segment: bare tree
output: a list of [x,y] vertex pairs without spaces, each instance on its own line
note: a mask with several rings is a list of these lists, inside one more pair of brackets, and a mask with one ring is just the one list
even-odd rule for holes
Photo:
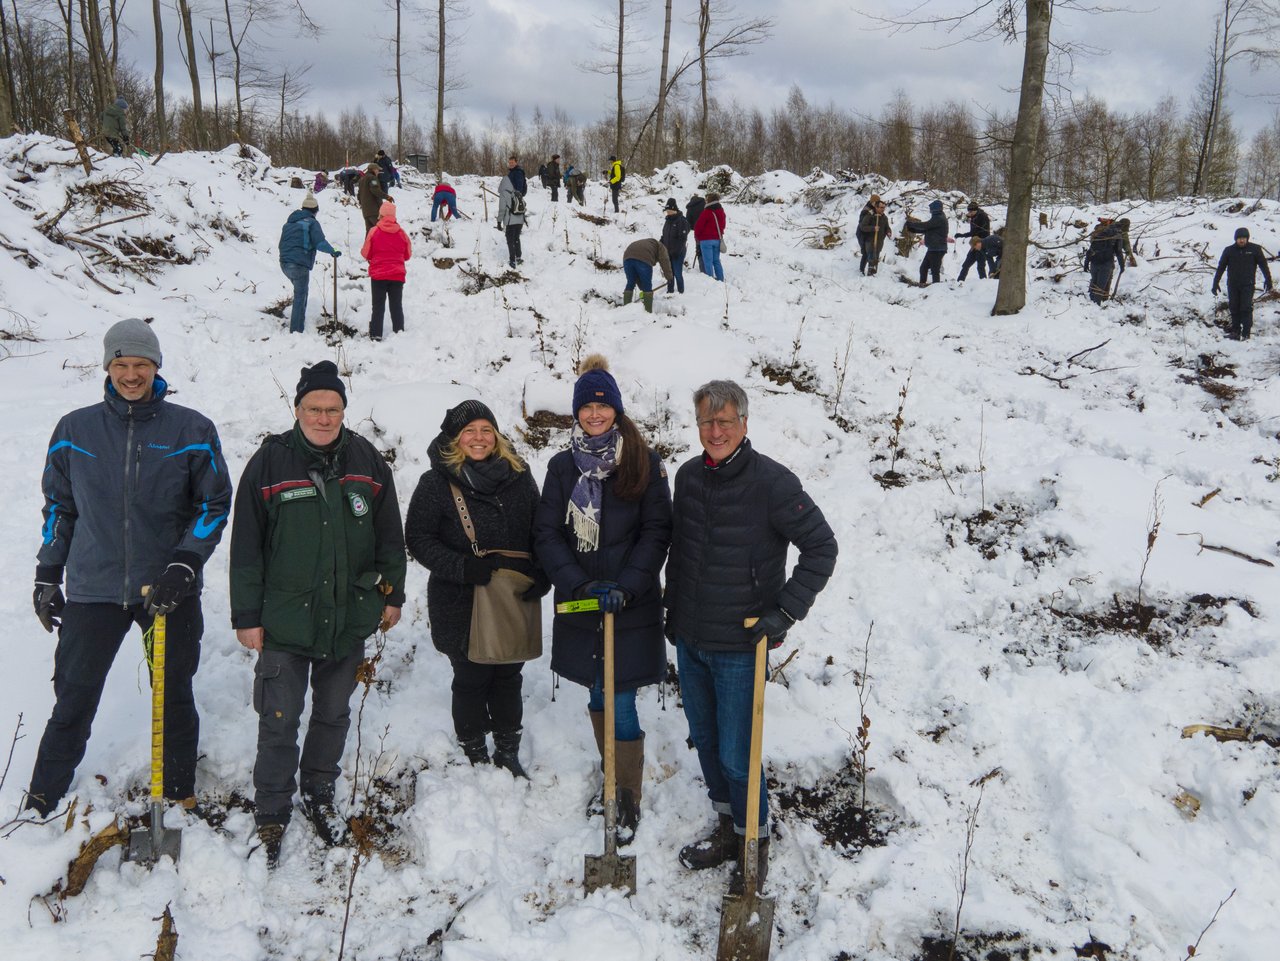
[[[705,161],[707,154],[707,131],[710,99],[711,63],[714,59],[746,55],[749,47],[764,42],[769,36],[775,22],[772,18],[754,18],[745,20],[735,18],[729,0],[698,0],[697,16],[699,83],[701,109],[699,119],[699,159]],[[713,34],[713,25],[722,25],[718,37]]]
[[216,49],[216,33],[213,18],[209,19],[209,35],[207,39],[201,32],[201,42],[210,65],[214,103],[213,123],[214,127],[214,135],[220,142],[222,135],[218,86],[219,68],[218,59],[226,55],[227,51]]
[[[194,126],[194,145],[198,150],[203,148],[209,143],[205,126],[202,106],[200,80],[191,9],[188,0],[176,0],[182,31],[182,42],[178,47],[187,67],[192,93],[192,118]],[[209,22],[212,34],[212,21]]]
[[234,132],[237,140],[243,142],[245,135],[245,92],[254,90],[261,86],[262,76],[258,64],[253,58],[257,45],[257,33],[275,23],[280,12],[271,0],[236,0],[233,13],[233,0],[223,0],[225,21],[232,59],[232,76],[235,104],[235,119]]
[[596,23],[611,37],[597,48],[602,55],[599,60],[580,63],[579,68],[586,71],[611,76],[615,81],[615,107],[613,119],[612,153],[625,161],[623,146],[626,122],[625,81],[637,71],[629,66],[624,54],[628,47],[634,52],[647,41],[633,34],[628,38],[627,31],[628,10],[635,14],[642,6],[635,0],[617,0],[617,12],[608,18],[599,18]]
[[667,90],[673,0],[665,0],[664,21],[661,61],[651,162],[653,166],[659,166],[666,163],[664,115],[668,90]]
[[161,150],[168,139],[163,78],[164,74],[164,32],[160,0],[152,0],[152,9],[156,50],[154,81],[156,108],[156,122],[157,144]]
[[287,106],[303,99],[311,90],[310,85],[302,81],[311,70],[311,64],[300,67],[293,67],[287,66],[282,70],[277,79],[279,95],[278,139],[282,146],[284,142],[285,115]]
[[3,75],[0,79],[0,130],[6,135],[14,129],[19,113],[15,80],[10,43],[8,21],[2,0],[0,0],[0,71]]
[[1274,0],[1220,0],[1220,12],[1215,18],[1215,28],[1202,100],[1204,105],[1200,119],[1202,126],[1192,193],[1199,194],[1205,187],[1209,172],[1215,162],[1226,88],[1226,71],[1230,63],[1237,59],[1244,59],[1254,68],[1280,61],[1280,12]]
[[449,76],[447,54],[449,46],[460,44],[463,38],[458,25],[468,17],[469,13],[462,0],[437,0],[435,25],[428,33],[425,48],[429,54],[434,54],[436,61],[435,81],[426,85],[428,89],[434,89],[436,102],[434,132],[434,143],[435,169],[437,180],[442,179],[446,157],[453,163],[454,159],[446,149],[446,145],[453,138],[451,132],[446,131],[445,116],[448,95],[467,86],[463,76]]

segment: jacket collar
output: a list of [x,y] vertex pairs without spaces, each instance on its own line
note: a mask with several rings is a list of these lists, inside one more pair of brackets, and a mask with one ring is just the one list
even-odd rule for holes
[[753,456],[753,450],[749,438],[744,438],[741,444],[728,457],[717,463],[713,463],[704,451],[702,458],[702,463],[704,471],[720,480],[727,480],[738,476],[745,468]]
[[145,401],[129,402],[120,397],[111,381],[109,376],[105,379],[104,390],[104,402],[111,411],[123,419],[132,417],[135,421],[151,419],[158,414],[167,392],[167,383],[158,373],[153,382],[151,398]]

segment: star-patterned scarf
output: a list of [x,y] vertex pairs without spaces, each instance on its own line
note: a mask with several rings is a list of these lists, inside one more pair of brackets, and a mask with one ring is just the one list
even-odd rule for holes
[[600,521],[603,493],[603,483],[615,470],[622,451],[622,439],[616,427],[596,437],[587,436],[579,424],[575,424],[571,433],[570,448],[576,466],[580,474],[572,492],[567,510],[566,521],[570,526],[577,540],[577,551],[583,553],[596,551],[599,544]]

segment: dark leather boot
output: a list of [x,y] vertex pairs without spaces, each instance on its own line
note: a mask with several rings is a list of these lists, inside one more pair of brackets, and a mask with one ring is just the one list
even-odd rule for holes
[[332,799],[303,796],[302,803],[304,814],[313,826],[318,837],[327,848],[343,843],[347,833],[347,826],[338,813]]
[[529,779],[529,775],[521,765],[518,755],[521,739],[521,731],[494,734],[494,743],[493,762],[495,766],[508,770],[515,778]]
[[739,839],[735,832],[731,815],[720,814],[716,826],[709,835],[682,848],[679,854],[679,860],[687,868],[694,870],[702,870],[716,867],[726,862],[735,860],[738,855]]
[[[600,760],[601,770],[603,770],[604,742],[604,711],[588,711]],[[593,794],[587,805],[585,813],[588,818],[602,816],[604,812],[603,799],[603,786]]]
[[641,815],[642,788],[644,760],[644,736],[636,740],[616,742],[616,771],[618,795],[617,841],[621,847],[630,844],[634,837]]
[[489,753],[485,734],[474,737],[468,738],[459,738],[459,745],[472,766],[490,763]]

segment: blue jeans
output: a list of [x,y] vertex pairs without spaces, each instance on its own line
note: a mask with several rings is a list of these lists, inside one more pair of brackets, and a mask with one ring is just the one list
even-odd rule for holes
[[684,256],[683,251],[680,257],[672,257],[671,262],[673,278],[667,285],[667,293],[673,293],[678,289],[679,293],[683,294],[685,290],[683,278]]
[[634,258],[624,260],[624,272],[626,279],[625,291],[634,290],[638,285],[642,292],[652,291],[653,266]]
[[282,262],[280,266],[283,273],[293,284],[293,300],[290,318],[290,333],[302,333],[305,328],[305,317],[309,291],[310,269],[304,265]]
[[[745,833],[755,655],[752,651],[728,652],[698,650],[682,638],[676,638],[676,648],[680,690],[689,727],[713,809],[718,813],[731,813],[738,833]],[[760,825],[763,836],[768,820],[768,799],[762,770],[760,786]]]
[[720,281],[724,281],[724,276],[720,258],[720,239],[699,241],[699,246],[702,262],[702,271]]
[[456,197],[451,196],[439,197],[434,198],[433,203],[432,210],[430,218],[432,222],[436,221],[439,209],[443,206],[447,209],[444,219],[449,219],[457,216]]
[[[615,741],[635,741],[641,739],[644,733],[640,726],[636,704],[636,689],[625,691],[615,691],[614,700],[615,724]],[[589,692],[589,711],[601,713],[604,709],[604,687],[602,674],[596,680]]]

